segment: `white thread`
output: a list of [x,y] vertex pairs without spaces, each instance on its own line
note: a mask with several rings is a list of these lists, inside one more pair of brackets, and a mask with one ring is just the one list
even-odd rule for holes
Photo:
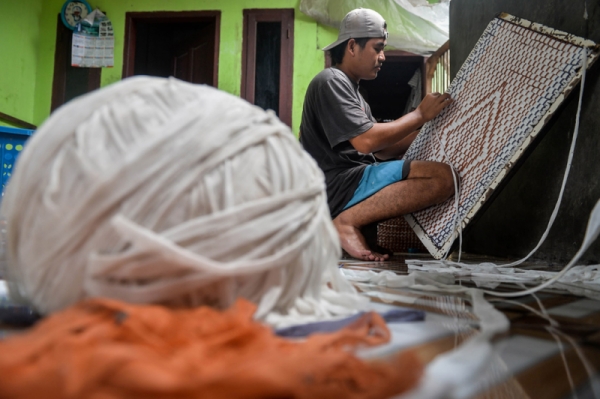
[[227,307],[240,296],[259,304],[256,317],[278,326],[353,313],[368,303],[341,275],[336,265],[340,255],[340,243],[327,210],[323,175],[311,157],[303,151],[290,130],[273,115],[236,97],[206,86],[194,85],[172,79],[140,77],[125,80],[69,103],[51,116],[26,145],[7,189],[1,210],[8,223],[8,275],[12,295],[24,297],[43,313],[55,311],[88,296],[106,296],[132,302]]
[[[493,307],[485,298],[481,290],[454,285],[452,276],[447,274],[412,271],[406,276],[397,275],[390,271],[379,272],[342,269],[343,275],[351,281],[369,283],[394,288],[402,287],[425,292],[436,292],[468,295],[472,306],[472,310],[479,322],[480,333],[467,338],[459,347],[437,356],[434,360],[427,365],[425,373],[418,386],[412,391],[397,397],[399,399],[428,399],[443,398],[464,399],[473,397],[479,385],[471,383],[481,378],[487,370],[494,352],[490,342],[493,337],[508,330],[509,322],[505,315]],[[398,299],[401,303],[404,298],[399,295],[388,292],[374,291],[390,299]]]
[[[458,262],[460,262],[462,249],[462,227],[459,221],[460,192],[460,186],[457,180],[458,173],[455,169],[452,163],[450,158],[445,151],[444,146],[439,136],[437,131],[435,131],[435,136],[437,139],[443,156],[446,160],[451,169],[452,174],[455,193],[455,205],[454,230],[458,232],[459,238],[459,243]],[[442,258],[445,262],[449,254],[450,246]]]
[[575,147],[579,132],[580,118],[585,81],[587,66],[587,61],[588,53],[587,48],[583,47],[582,50],[582,57],[581,66],[582,76],[581,80],[575,126],[574,130],[573,137],[569,151],[567,163],[558,198],[552,213],[547,227],[541,238],[535,248],[526,256],[521,260],[504,265],[500,265],[500,267],[512,267],[521,264],[531,257],[541,246],[547,237],[558,213],[572,164],[572,160],[574,155]]
[[[342,269],[342,274],[349,280],[360,284],[366,295],[385,298],[387,300],[439,308],[446,314],[456,317],[461,311],[455,312],[455,307],[446,307],[443,301],[438,302],[412,297],[408,301],[406,296],[389,292],[383,292],[370,289],[369,284],[394,288],[402,287],[425,292],[438,292],[452,294],[468,294],[473,305],[472,312],[479,318],[481,334],[469,338],[457,348],[438,356],[427,366],[425,375],[416,390],[397,397],[399,399],[469,398],[473,396],[480,385],[472,382],[480,380],[485,371],[485,366],[489,367],[493,353],[489,342],[495,335],[508,329],[509,323],[506,317],[485,300],[482,290],[457,286],[452,284],[452,275],[447,273],[411,271],[409,275],[398,275],[390,271],[375,272],[371,270],[365,271]],[[559,335],[570,343],[584,366],[590,380],[594,374],[593,368],[575,341],[556,328],[560,325],[548,314],[541,301],[534,295],[535,299],[540,307],[539,311],[532,307],[515,301],[503,299],[493,299],[494,302],[508,303],[520,306],[549,322],[548,331],[557,342],[569,382],[574,392],[574,386],[569,366],[564,355],[564,350]],[[595,397],[599,398],[600,387],[592,379],[592,387]]]
[[564,352],[564,348],[560,339],[554,332],[550,327],[546,327],[546,329],[550,334],[556,342],[559,349],[559,351],[566,373],[570,388],[571,388],[572,398],[577,399],[577,395],[575,391],[575,387],[570,370]]
[[596,373],[593,366],[590,363],[581,350],[578,344],[569,336],[563,332],[555,328],[551,327],[546,327],[552,329],[555,334],[559,335],[571,344],[583,365],[590,381],[590,386],[594,396],[596,399],[600,399],[600,385],[596,379],[594,379]]
[[[546,319],[551,320],[550,326],[546,326],[546,329],[556,342],[560,352],[562,362],[566,372],[567,377],[571,390],[574,399],[578,399],[577,395],[575,391],[575,385],[572,377],[570,368],[567,361],[561,339],[556,332],[557,331],[556,326],[559,324],[551,318],[542,302],[536,294],[534,293],[531,294],[536,301],[540,309],[541,313]],[[519,285],[523,288],[526,288],[522,285]]]
[[570,375],[570,370],[563,352],[564,352],[559,336],[569,342],[585,369],[590,382],[591,388],[596,399],[600,399],[600,384],[594,379],[595,373],[593,366],[590,363],[575,340],[563,332],[558,329],[559,323],[549,315],[543,304],[535,294],[531,294],[536,300],[540,309],[539,311],[534,308],[522,303],[515,301],[503,299],[494,299],[490,302],[496,302],[507,303],[523,307],[535,315],[548,321],[550,325],[545,327],[548,332],[555,340],[561,352],[562,361],[567,373],[572,392],[576,396],[574,384]]

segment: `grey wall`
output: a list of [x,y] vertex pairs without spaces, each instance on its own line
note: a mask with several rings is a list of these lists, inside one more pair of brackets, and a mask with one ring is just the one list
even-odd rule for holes
[[[522,160],[465,232],[463,247],[466,252],[514,258],[524,256],[535,247],[547,225],[559,192],[574,127],[579,90],[578,87],[566,101],[542,132],[536,146]],[[591,210],[600,196],[600,61],[587,72],[579,136],[573,163],[562,204],[556,221],[546,241],[534,257],[543,260],[560,263],[570,260],[580,246]],[[600,44],[600,0],[587,0],[588,20],[583,19],[585,0],[452,0],[450,4],[451,74],[455,75],[489,22],[501,11],[593,40]],[[582,261],[600,263],[600,239],[587,252]]]

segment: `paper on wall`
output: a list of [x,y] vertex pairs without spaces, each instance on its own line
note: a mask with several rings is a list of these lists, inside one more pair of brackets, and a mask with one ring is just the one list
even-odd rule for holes
[[78,26],[78,30],[73,33],[71,65],[75,67],[113,67],[114,63],[114,36],[111,22],[100,10],[96,9],[86,17],[82,23]]

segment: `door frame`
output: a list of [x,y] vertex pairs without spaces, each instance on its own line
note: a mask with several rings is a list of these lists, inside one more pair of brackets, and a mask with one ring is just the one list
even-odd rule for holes
[[243,9],[244,23],[242,54],[242,62],[241,97],[254,104],[255,96],[256,44],[257,22],[281,22],[280,80],[279,85],[279,119],[291,127],[292,115],[293,71],[294,41],[294,9]]
[[213,87],[218,88],[218,82],[219,49],[220,37],[220,33],[221,11],[216,10],[212,11],[187,11],[179,12],[175,11],[147,12],[126,12],[123,64],[122,78],[126,78],[134,75],[136,40],[136,23],[139,21],[149,23],[158,23],[181,22],[189,23],[215,21],[215,37],[213,63]]
[[[51,113],[66,102],[66,90],[68,69],[71,65],[72,37],[73,31],[67,28],[62,21],[60,14],[57,15],[57,31],[55,46],[54,66],[51,101],[50,111]],[[88,73],[87,86],[87,93],[100,88],[101,83],[101,72],[102,68],[86,68]]]

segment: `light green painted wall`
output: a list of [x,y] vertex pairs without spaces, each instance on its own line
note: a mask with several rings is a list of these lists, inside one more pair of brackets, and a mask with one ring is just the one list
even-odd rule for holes
[[[42,0],[0,0],[0,112],[4,113],[31,123],[34,119],[34,103],[36,84],[36,70],[38,66],[38,54],[40,31],[39,25],[42,9]],[[0,125],[7,126],[12,126],[5,121],[0,120]]]
[[[320,49],[337,38],[337,30],[320,25],[299,11],[299,0],[114,0],[90,0],[90,4],[105,11],[112,22],[115,33],[115,68],[103,68],[101,85],[105,86],[120,80],[122,75],[125,17],[125,13],[131,11],[178,11],[201,10],[221,10],[220,48],[218,78],[218,88],[236,95],[240,94],[241,80],[243,18],[243,10],[249,8],[291,8],[295,9],[294,44],[293,103],[292,129],[296,135],[299,129],[304,94],[310,81],[324,66],[324,55]],[[35,122],[40,123],[48,116],[50,107],[53,74],[54,48],[56,37],[56,16],[60,10],[64,0],[44,0],[40,27],[39,60],[37,72],[37,87],[33,109]]]
[[[219,65],[218,76],[220,89],[236,95],[240,94],[243,15],[243,8],[293,8],[295,12],[295,24],[292,127],[294,133],[298,133],[304,94],[311,79],[323,68],[324,56],[320,49],[336,39],[338,30],[317,23],[299,11],[299,0],[90,0],[90,4],[107,12],[112,21],[116,33],[115,44],[115,68],[103,68],[101,85],[105,86],[120,80],[122,73],[125,13],[129,11],[166,11],[221,10],[221,21]],[[51,101],[57,16],[65,0],[0,0],[0,111],[31,123],[40,125],[49,115]],[[0,125],[10,125],[1,120]],[[433,3],[440,0],[428,0]]]

